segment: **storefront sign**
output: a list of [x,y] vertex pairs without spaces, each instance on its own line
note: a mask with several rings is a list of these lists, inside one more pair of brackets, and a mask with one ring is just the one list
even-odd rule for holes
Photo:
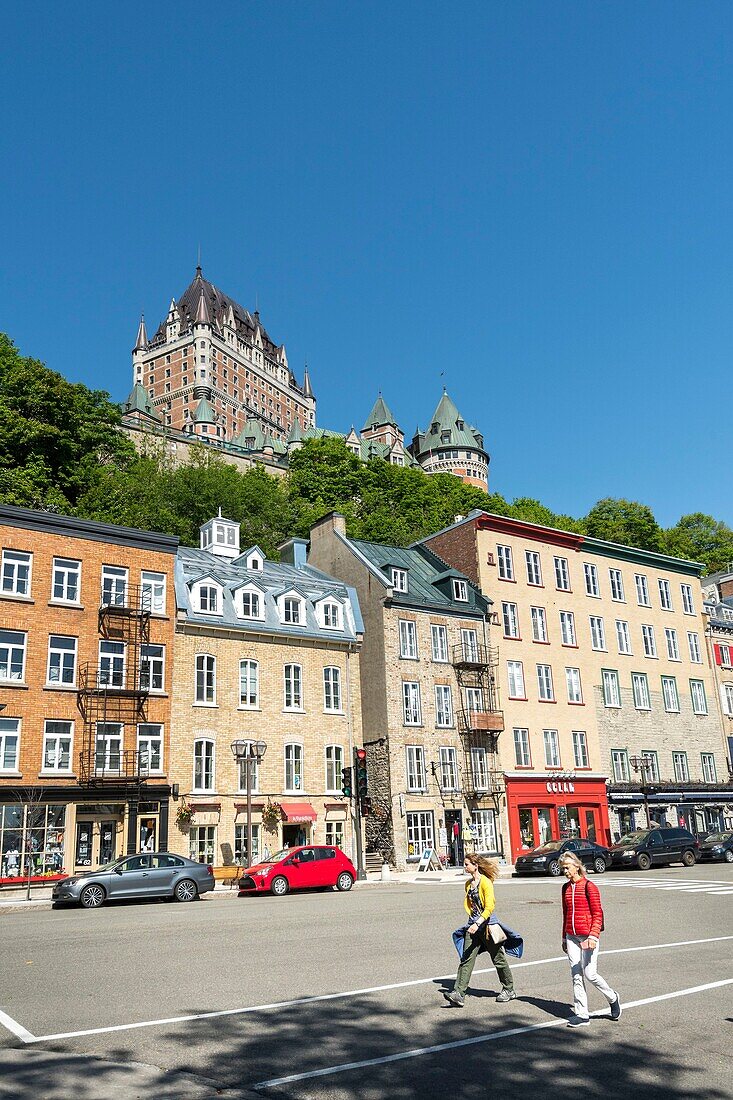
[[546,788],[549,793],[574,793],[575,789],[573,782],[563,781],[548,781],[546,784]]

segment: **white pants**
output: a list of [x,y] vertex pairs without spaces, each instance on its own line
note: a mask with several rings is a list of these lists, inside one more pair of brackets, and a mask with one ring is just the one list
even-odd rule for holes
[[605,997],[609,1004],[613,1003],[616,999],[617,995],[597,972],[597,959],[599,951],[598,944],[593,950],[583,949],[579,945],[588,937],[574,936],[567,936],[566,941],[567,952],[571,968],[574,1000],[574,1012],[576,1016],[586,1019],[589,1017],[589,1012],[585,980],[589,982]]

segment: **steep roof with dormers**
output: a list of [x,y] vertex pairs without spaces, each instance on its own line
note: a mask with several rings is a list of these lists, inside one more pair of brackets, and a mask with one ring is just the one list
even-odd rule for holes
[[417,432],[410,449],[417,459],[429,452],[447,448],[461,448],[479,451],[486,457],[483,436],[473,427],[467,423],[445,390],[425,432]]

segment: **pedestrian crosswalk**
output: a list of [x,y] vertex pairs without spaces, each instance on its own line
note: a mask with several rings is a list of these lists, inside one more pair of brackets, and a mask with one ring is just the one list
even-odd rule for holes
[[619,877],[613,874],[604,876],[603,883],[604,890],[607,886],[624,887],[638,889],[676,892],[694,894],[701,893],[724,896],[733,896],[733,880],[692,880],[688,882],[680,880],[671,883],[669,878],[649,878],[642,871],[639,876],[631,877]]

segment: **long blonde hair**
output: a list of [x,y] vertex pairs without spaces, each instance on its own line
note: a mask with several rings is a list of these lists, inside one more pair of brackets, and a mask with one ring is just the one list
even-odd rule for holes
[[586,872],[584,864],[582,862],[577,856],[570,852],[565,852],[560,858],[559,862],[561,866],[568,864],[573,865],[578,871],[581,878],[586,877]]
[[474,852],[464,852],[464,859],[469,861],[477,866],[480,872],[494,882],[499,875],[500,865],[498,859],[489,859]]

